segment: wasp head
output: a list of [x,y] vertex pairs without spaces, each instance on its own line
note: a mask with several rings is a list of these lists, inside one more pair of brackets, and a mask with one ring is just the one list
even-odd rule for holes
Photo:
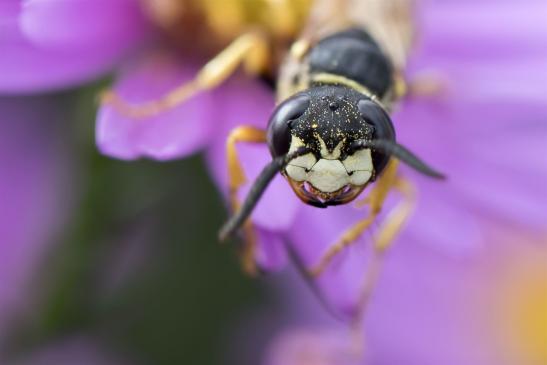
[[321,207],[343,204],[353,200],[384,168],[389,158],[387,155],[367,148],[355,148],[355,141],[370,141],[376,139],[395,139],[395,133],[389,117],[380,105],[355,90],[344,86],[325,85],[308,89],[289,98],[278,106],[271,117],[268,127],[268,143],[272,156],[276,157],[292,152],[301,147],[306,147],[310,152],[291,161],[282,172],[298,196],[306,203]]

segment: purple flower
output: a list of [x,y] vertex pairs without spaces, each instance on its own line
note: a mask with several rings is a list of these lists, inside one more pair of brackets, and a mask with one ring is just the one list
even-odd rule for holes
[[0,277],[0,339],[7,334],[7,327],[16,314],[27,314],[34,309],[36,304],[32,297],[37,267],[41,265],[45,255],[55,242],[55,237],[70,207],[72,195],[72,188],[67,180],[70,176],[67,169],[71,166],[60,141],[62,140],[56,120],[62,117],[62,108],[50,98],[41,97],[13,98],[2,97],[0,101]]
[[[443,183],[430,181],[403,168],[403,172],[416,186],[420,198],[400,244],[417,243],[459,256],[483,250],[485,234],[492,223],[537,231],[544,230],[547,198],[543,184],[547,176],[544,154],[547,135],[545,96],[547,92],[545,4],[538,0],[522,2],[484,0],[480,2],[457,1],[423,2],[418,10],[418,40],[407,70],[409,81],[433,79],[442,88],[434,95],[421,95],[418,91],[402,102],[394,116],[399,141],[448,175],[449,179]],[[230,129],[242,124],[264,127],[273,107],[272,93],[257,82],[237,76],[215,90],[201,94],[175,109],[154,117],[134,120],[123,117],[109,107],[100,108],[97,124],[97,143],[101,151],[111,156],[126,159],[145,157],[163,160],[182,157],[199,149],[205,149],[212,175],[222,189],[226,189],[225,141]],[[321,210],[303,205],[296,197],[282,177],[276,177],[252,216],[260,237],[257,262],[265,271],[282,268],[286,260],[285,241],[305,266],[313,266],[343,231],[365,215],[365,211],[346,206]],[[106,34],[113,42],[125,36],[112,36],[108,26],[130,24],[125,30],[136,29],[155,39],[165,39],[165,34],[157,28],[150,28],[133,2],[118,0],[114,4],[131,7],[131,11],[112,11],[108,24],[94,14],[106,5],[80,1],[32,0],[24,7],[21,22],[27,40],[50,49],[58,47],[73,51],[80,41],[95,40],[89,44],[104,44]],[[199,63],[171,43],[159,41],[145,46],[139,56],[121,65],[113,89],[130,102],[139,102],[158,98],[168,90],[195,75]],[[354,313],[370,249],[372,234],[365,234],[359,243],[342,252],[317,282],[324,296],[340,313]],[[250,181],[270,159],[266,146],[241,146],[240,151]],[[54,31],[38,34],[44,22],[49,22],[48,13],[57,15]],[[395,201],[388,201],[385,207],[386,213]],[[125,18],[136,13],[135,22]],[[242,198],[249,189],[248,184],[241,193]]]

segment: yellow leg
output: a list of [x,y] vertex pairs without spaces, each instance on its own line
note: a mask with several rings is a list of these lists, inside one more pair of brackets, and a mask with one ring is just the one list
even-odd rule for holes
[[258,272],[256,264],[255,257],[257,246],[257,241],[256,232],[254,226],[250,220],[243,225],[244,245],[241,252],[241,264],[244,272],[251,276],[256,276],[257,272]]
[[376,284],[383,262],[385,252],[390,247],[396,236],[410,216],[414,208],[416,200],[416,193],[414,188],[410,182],[399,177],[394,181],[394,188],[400,192],[403,198],[390,212],[386,219],[381,225],[378,232],[374,238],[374,249],[372,257],[364,278],[359,298],[358,311],[354,318],[354,325],[360,326],[370,297]]
[[131,104],[110,89],[101,93],[100,98],[101,104],[113,106],[120,113],[131,118],[143,118],[152,116],[175,107],[200,92],[215,88],[233,74],[242,62],[249,73],[259,73],[265,70],[268,63],[268,44],[264,36],[258,32],[250,32],[239,37],[201,69],[193,80],[174,89],[159,99],[139,104]]
[[[239,189],[246,181],[245,175],[238,156],[236,147],[239,142],[254,143],[264,143],[266,140],[266,131],[250,126],[240,126],[232,130],[228,137],[226,146],[228,171],[229,177],[229,198],[233,213],[240,208],[240,202],[237,196]],[[245,243],[242,256],[242,265],[245,271],[253,276],[256,272],[255,256],[256,248],[256,233],[250,219],[245,224],[243,228]]]
[[374,239],[376,252],[382,252],[389,248],[403,226],[410,216],[416,203],[416,192],[414,187],[408,180],[398,177],[395,181],[394,188],[402,194],[403,200],[398,205],[394,207],[386,218],[381,224],[377,234]]
[[252,143],[266,143],[266,133],[264,130],[250,126],[239,126],[232,130],[229,135],[227,140],[226,149],[227,161],[229,180],[229,194],[230,202],[234,211],[239,208],[239,202],[237,198],[237,193],[239,189],[246,181],[245,175],[238,156],[236,147],[239,142]]
[[344,249],[355,242],[363,233],[376,219],[388,194],[392,188],[396,180],[397,166],[398,162],[395,160],[391,160],[382,175],[377,182],[370,194],[366,199],[366,203],[370,205],[370,211],[368,216],[358,222],[344,233],[337,242],[333,244],[321,258],[318,264],[309,270],[310,275],[317,277],[324,271],[335,256]]

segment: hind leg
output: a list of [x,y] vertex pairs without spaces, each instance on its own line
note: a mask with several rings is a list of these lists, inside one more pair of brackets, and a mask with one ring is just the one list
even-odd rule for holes
[[260,32],[249,32],[239,37],[201,69],[194,79],[172,90],[159,99],[137,104],[130,103],[111,90],[103,91],[99,98],[101,105],[110,105],[123,115],[134,118],[144,118],[153,116],[179,105],[198,93],[215,88],[231,76],[241,64],[245,65],[247,70],[252,73],[259,73],[267,68],[268,58],[268,44],[266,39]]

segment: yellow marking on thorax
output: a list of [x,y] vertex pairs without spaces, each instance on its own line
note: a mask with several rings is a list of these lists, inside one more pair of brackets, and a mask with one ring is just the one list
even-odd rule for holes
[[340,84],[346,86],[355,90],[363,94],[368,97],[374,101],[379,101],[377,96],[369,89],[363,85],[355,81],[339,75],[327,73],[317,73],[319,74],[314,74],[311,78],[312,83],[313,82],[329,84]]

